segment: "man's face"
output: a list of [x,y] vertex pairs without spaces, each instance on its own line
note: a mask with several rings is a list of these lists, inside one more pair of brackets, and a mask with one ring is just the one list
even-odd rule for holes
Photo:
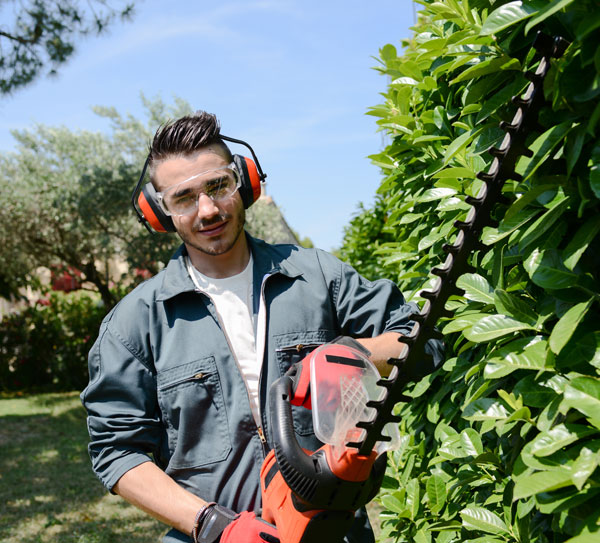
[[[236,191],[231,197],[220,201],[213,201],[205,193],[199,196],[197,212],[188,215],[172,217],[176,230],[186,245],[208,255],[216,256],[225,254],[233,248],[242,233],[245,220],[245,212],[239,191]],[[186,157],[175,157],[159,163],[154,172],[154,179],[158,191],[163,191],[199,173],[227,166],[228,162],[217,146],[208,146],[196,154]]]

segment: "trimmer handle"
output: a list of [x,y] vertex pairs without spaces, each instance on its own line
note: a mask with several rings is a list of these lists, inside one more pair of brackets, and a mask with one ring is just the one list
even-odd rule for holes
[[[375,452],[368,456],[359,455],[356,449],[348,449],[342,458],[336,460],[331,452],[331,448],[328,444],[313,452],[306,452],[299,444],[294,433],[292,409],[290,400],[294,383],[293,376],[297,375],[297,368],[288,370],[286,374],[272,384],[269,396],[274,453],[282,476],[292,492],[314,509],[329,509],[354,511],[369,502],[376,494],[381,484],[386,466],[386,454],[377,457]],[[354,469],[348,471],[348,464]],[[344,479],[340,478],[339,474],[344,474]]]

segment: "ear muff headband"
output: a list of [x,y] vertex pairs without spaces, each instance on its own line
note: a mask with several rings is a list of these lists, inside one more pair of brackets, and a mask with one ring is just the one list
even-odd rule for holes
[[[155,189],[151,182],[142,185],[151,155],[147,156],[140,177],[132,194],[131,202],[140,222],[151,232],[172,232],[176,230],[171,217],[165,214],[158,203]],[[233,155],[233,159],[240,173],[241,179],[240,194],[245,208],[249,208],[261,195],[261,183],[267,176],[262,170],[255,153],[249,144],[241,140],[221,135],[222,140],[240,144],[246,147],[250,150],[253,160],[239,155]]]

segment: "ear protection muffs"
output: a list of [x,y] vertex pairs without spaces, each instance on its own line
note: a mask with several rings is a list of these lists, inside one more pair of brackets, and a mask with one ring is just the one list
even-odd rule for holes
[[[154,186],[149,182],[142,185],[149,164],[150,156],[148,156],[143,167],[140,177],[132,194],[131,202],[140,222],[151,232],[175,232],[175,227],[171,217],[165,214],[159,204]],[[233,161],[241,177],[240,195],[245,208],[250,207],[261,195],[261,183],[267,176],[263,172],[252,148],[244,141],[221,135],[220,139],[240,144],[248,148],[252,155],[253,159],[239,155],[233,155]]]

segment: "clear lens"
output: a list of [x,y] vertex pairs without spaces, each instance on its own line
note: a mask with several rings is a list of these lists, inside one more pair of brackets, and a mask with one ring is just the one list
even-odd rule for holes
[[201,194],[205,194],[212,200],[216,202],[224,200],[232,196],[240,185],[239,177],[237,171],[230,166],[200,173],[158,194],[164,210],[171,215],[181,216],[195,213],[198,208],[198,202]]

